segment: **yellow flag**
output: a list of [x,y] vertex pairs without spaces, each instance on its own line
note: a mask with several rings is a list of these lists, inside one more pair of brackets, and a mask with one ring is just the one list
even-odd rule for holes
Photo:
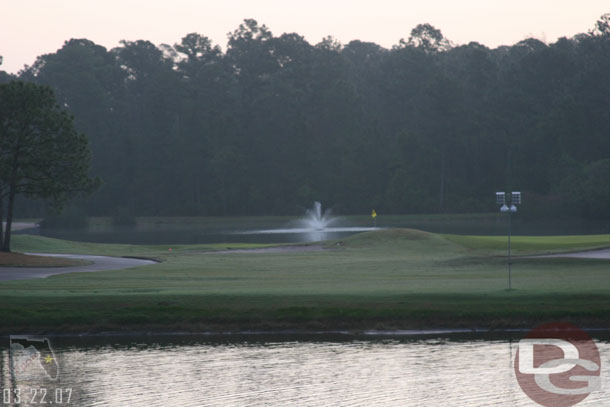
[[371,215],[372,218],[376,218],[377,216],[377,214],[375,210],[373,208]]

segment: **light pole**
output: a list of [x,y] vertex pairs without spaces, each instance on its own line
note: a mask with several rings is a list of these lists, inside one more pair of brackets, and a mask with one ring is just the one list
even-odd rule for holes
[[508,214],[508,245],[507,249],[508,255],[508,278],[509,290],[512,289],[511,252],[511,240],[512,218],[512,214],[517,212],[517,206],[515,205],[521,204],[521,192],[517,191],[512,191],[510,197],[510,202],[508,202],[505,192],[496,192],[496,201],[499,206],[500,204],[500,212]]

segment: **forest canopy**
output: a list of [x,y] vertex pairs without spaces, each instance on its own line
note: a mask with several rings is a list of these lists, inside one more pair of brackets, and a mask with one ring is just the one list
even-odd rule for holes
[[[17,75],[19,79],[52,86],[61,105],[73,112],[76,128],[88,136],[92,155],[92,173],[105,181],[102,188],[80,204],[92,215],[107,215],[125,207],[137,215],[220,215],[293,214],[318,199],[342,214],[367,213],[374,207],[381,213],[465,212],[494,210],[494,192],[500,190],[521,190],[524,197],[523,213],[610,219],[610,15],[605,15],[586,33],[549,44],[532,38],[493,50],[477,43],[455,46],[430,24],[421,24],[391,49],[356,40],[343,45],[330,36],[314,46],[296,33],[274,35],[268,27],[247,19],[230,35],[225,51],[202,34],[190,33],[173,45],[157,45],[145,40],[125,41],[111,51],[86,39],[70,39],[56,53],[43,55]],[[25,205],[22,215],[34,215],[39,206]],[[0,71],[0,82],[12,77]]]

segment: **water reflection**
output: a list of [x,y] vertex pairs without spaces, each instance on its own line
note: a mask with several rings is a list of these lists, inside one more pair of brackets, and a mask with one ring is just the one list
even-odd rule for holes
[[[522,393],[514,377],[511,360],[514,356],[515,344],[507,340],[481,340],[453,341],[441,339],[416,340],[291,341],[229,342],[150,343],[83,346],[67,345],[57,349],[61,363],[61,381],[52,385],[58,388],[72,388],[74,393],[71,405],[82,406],[394,406],[436,406],[447,405],[474,406],[531,406],[532,402]],[[6,351],[0,352],[0,376],[2,389],[20,384],[12,383],[8,374]],[[600,406],[610,395],[608,389],[592,394],[581,406]],[[610,344],[600,341],[599,345],[605,374],[610,366]]]

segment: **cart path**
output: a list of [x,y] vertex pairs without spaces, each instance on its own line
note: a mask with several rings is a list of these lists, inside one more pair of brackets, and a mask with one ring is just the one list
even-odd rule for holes
[[[13,231],[17,231],[21,230],[34,228],[38,227],[38,224],[36,223],[15,222],[14,222],[13,222],[11,226],[11,230]],[[6,226],[6,222],[3,222],[3,230],[5,230]]]
[[91,262],[91,264],[81,266],[61,267],[38,267],[34,268],[28,267],[0,267],[0,281],[16,280],[36,278],[45,278],[53,275],[80,272],[90,272],[125,269],[147,265],[156,264],[157,262],[150,260],[104,256],[64,254],[26,253],[32,255],[36,255],[52,257],[59,257],[84,260]]
[[330,250],[321,245],[294,245],[292,246],[276,246],[259,248],[245,249],[234,249],[220,250],[201,252],[207,254],[229,254],[268,253],[291,253],[310,252],[328,250]]
[[603,249],[583,251],[570,253],[562,253],[542,255],[530,256],[528,257],[535,258],[555,258],[559,257],[570,258],[577,258],[600,259],[610,259],[610,248],[606,248],[608,249]]

